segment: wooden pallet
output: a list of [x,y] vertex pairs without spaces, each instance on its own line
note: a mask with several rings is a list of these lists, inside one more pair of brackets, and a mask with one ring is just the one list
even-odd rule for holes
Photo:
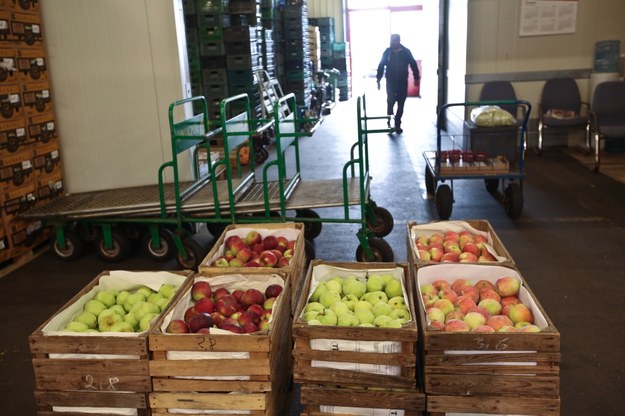
[[4,255],[0,254],[0,278],[4,277],[32,261],[40,256],[49,250],[48,239],[49,241],[49,232],[44,232],[45,235],[40,236],[35,242],[32,247],[28,247],[13,249],[7,249],[7,251]]

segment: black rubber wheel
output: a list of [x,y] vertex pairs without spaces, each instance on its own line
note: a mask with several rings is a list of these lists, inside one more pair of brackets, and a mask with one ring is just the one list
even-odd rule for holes
[[207,221],[206,225],[207,229],[210,233],[215,239],[219,238],[222,234],[227,226],[227,224],[223,223],[208,223]]
[[8,103],[2,103],[0,107],[0,114],[5,118],[11,118],[13,114],[13,110],[12,106]]
[[429,195],[433,195],[435,191],[435,183],[433,175],[430,169],[426,166],[425,171],[425,180],[426,190]]
[[394,261],[394,255],[393,251],[391,247],[384,239],[378,238],[369,238],[368,241],[370,247],[374,258],[367,258],[365,251],[362,245],[358,245],[356,252],[356,260],[359,262],[390,262]]
[[373,225],[367,218],[367,226],[372,233],[377,237],[384,237],[390,234],[393,229],[394,224],[394,220],[392,214],[386,209],[382,207],[377,206],[373,208],[374,214],[376,218],[377,224]]
[[92,243],[96,240],[98,233],[96,228],[93,224],[89,223],[78,223],[77,226],[78,234],[83,242]]
[[[309,240],[313,240],[321,234],[322,228],[322,222],[313,222],[303,221],[305,230],[305,239]],[[296,211],[296,218],[320,218],[318,214],[314,211],[310,209],[302,209]]]
[[142,239],[141,246],[146,255],[150,258],[156,261],[167,261],[175,254],[176,249],[171,232],[164,228],[159,229],[159,248],[155,247],[154,242],[151,236],[150,232],[145,233]]
[[8,138],[7,143],[7,150],[12,153],[18,150],[19,146],[19,143],[17,139],[15,138]]
[[180,252],[177,253],[177,261],[179,265],[182,269],[186,269],[197,270],[197,268],[202,261],[205,255],[203,247],[196,241],[191,237],[185,237],[182,241],[184,247],[187,254],[187,258],[183,258]]
[[506,186],[504,197],[505,195],[505,211],[509,218],[514,219],[519,218],[523,210],[523,205],[524,203],[522,190],[520,184],[516,183],[511,183]]
[[75,233],[67,230],[64,234],[65,240],[65,247],[61,249],[55,237],[51,241],[51,247],[53,252],[57,259],[64,261],[72,261],[76,259],[81,255],[84,250],[84,246],[83,242],[79,236]]
[[445,184],[442,184],[438,186],[436,193],[436,202],[437,212],[441,220],[446,220],[450,218],[452,211],[453,201],[452,192],[450,186]]
[[499,179],[484,179],[486,190],[490,193],[496,193],[499,187]]
[[96,253],[102,260],[109,262],[120,262],[128,258],[131,250],[131,246],[129,238],[125,235],[117,230],[112,230],[112,247],[108,248],[106,247],[102,233],[98,233],[95,243]]
[[308,265],[316,256],[314,242],[308,241],[310,240],[305,240],[305,269],[307,269]]

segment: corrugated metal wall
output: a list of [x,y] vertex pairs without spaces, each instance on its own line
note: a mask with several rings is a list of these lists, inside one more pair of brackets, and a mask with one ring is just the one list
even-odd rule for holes
[[341,42],[345,41],[345,28],[344,5],[344,0],[308,0],[308,17],[334,17],[335,39],[336,42]]

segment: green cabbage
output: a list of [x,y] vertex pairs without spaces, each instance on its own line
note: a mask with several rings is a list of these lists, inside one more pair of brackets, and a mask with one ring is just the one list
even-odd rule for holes
[[477,126],[485,127],[502,126],[508,126],[516,124],[516,120],[512,114],[498,106],[490,105],[488,106],[481,106],[472,110],[470,116],[473,123]]

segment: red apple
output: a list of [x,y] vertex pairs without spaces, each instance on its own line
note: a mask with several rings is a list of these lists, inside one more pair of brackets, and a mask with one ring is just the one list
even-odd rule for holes
[[263,265],[257,260],[252,260],[246,263],[245,263],[244,267],[262,267]]
[[209,313],[197,313],[192,316],[188,322],[189,330],[194,333],[198,331],[199,329],[204,328],[209,328],[213,326],[213,319]]
[[241,304],[247,308],[251,305],[256,304],[261,304],[264,302],[265,298],[262,292],[256,289],[252,288],[245,291],[240,300]]
[[259,330],[258,326],[255,324],[251,322],[246,322],[248,323],[242,324],[242,329],[244,333],[251,333],[258,332]]
[[194,308],[198,313],[213,313],[215,309],[215,306],[214,301],[210,298],[204,297],[206,298],[202,298],[195,303]]
[[296,240],[289,240],[287,244],[287,249],[295,250]]
[[270,250],[276,248],[278,244],[278,241],[276,237],[272,235],[269,235],[264,238],[262,243],[265,249],[266,250]]
[[288,241],[289,241],[286,237],[282,236],[278,236],[277,239],[277,244],[276,249],[282,252],[286,251],[288,248]]
[[256,314],[260,317],[263,311],[264,310],[262,305],[258,304],[252,304],[254,305],[250,305],[246,310],[252,312]]
[[294,254],[294,250],[292,249],[287,249],[282,253],[282,257],[292,257]]
[[283,290],[283,286],[279,284],[270,284],[265,290],[265,297],[268,298],[275,297],[279,296],[282,292]]
[[452,319],[445,323],[445,331],[454,332],[469,332],[469,325],[465,322],[462,320],[456,319]]
[[235,257],[237,256],[240,251],[247,247],[247,245],[241,240],[237,241],[235,241],[230,249],[230,250]]
[[504,315],[494,315],[487,319],[486,324],[486,325],[491,327],[496,331],[505,326],[512,326],[513,324],[512,320],[506,316]]
[[231,295],[227,295],[220,297],[217,301],[216,306],[216,310],[225,316],[228,317],[237,311],[239,305],[235,298]]
[[252,257],[253,253],[252,249],[248,247],[243,247],[237,254],[237,258],[241,260],[243,264],[250,260]]
[[483,289],[487,288],[488,289],[495,289],[495,288],[494,284],[487,280],[478,280],[480,281],[476,282],[474,286],[480,291]]
[[189,333],[189,327],[185,321],[180,319],[175,319],[170,321],[166,328],[166,332],[169,333]]
[[236,242],[241,241],[241,238],[240,237],[236,235],[232,235],[232,236],[227,237],[224,242],[224,245],[226,250],[230,250],[234,244]]
[[478,256],[472,253],[468,252],[462,252],[458,257],[460,263],[473,263],[478,262]]
[[515,278],[511,276],[504,276],[496,280],[495,284],[497,292],[499,293],[501,297],[516,296],[520,289],[520,282]]
[[240,300],[245,291],[241,289],[237,289],[232,292],[232,296],[239,302],[240,302]]
[[262,264],[267,267],[274,267],[277,263],[278,259],[277,258],[273,252],[269,250],[266,250],[261,253],[261,255],[260,259]]
[[462,249],[462,252],[466,252],[474,254],[476,258],[480,256],[481,255],[481,251],[477,244],[472,242],[467,242]]
[[250,230],[247,234],[244,239],[245,243],[250,247],[251,247],[262,242],[262,238],[259,232],[255,230]]
[[263,304],[263,308],[266,310],[272,310],[275,303],[276,299],[275,297],[270,297],[265,300]]
[[226,295],[229,295],[230,293],[228,290],[228,289],[222,287],[215,290],[213,294],[213,300],[216,301],[220,298]]
[[285,257],[281,257],[278,262],[277,267],[282,268],[291,266],[290,265],[290,264],[292,257],[290,256],[283,256]]
[[195,333],[200,334],[210,334],[210,328],[206,327],[202,328],[201,328]]
[[454,281],[451,286],[454,291],[459,295],[461,295],[461,291],[463,287],[468,286],[472,286],[472,282],[467,279],[460,278],[455,280]]
[[269,321],[267,320],[261,320],[259,326],[259,330],[269,330],[270,326]]
[[521,302],[518,297],[514,296],[507,296],[509,297],[505,297],[501,298],[501,303],[503,307],[510,305],[521,303]]
[[495,290],[486,288],[480,291],[480,300],[486,299],[489,298],[494,299],[498,302],[501,302],[501,297]]
[[211,314],[215,326],[220,327],[221,324],[226,317],[224,315],[217,311],[216,311]]
[[257,243],[259,244],[255,244],[251,247],[254,252],[258,254],[262,253],[265,249],[262,243]]
[[440,260],[442,262],[448,262],[457,263],[459,260],[459,252],[455,252],[451,251],[453,252],[447,252],[443,254]]
[[185,311],[184,316],[183,318],[185,322],[188,322],[191,317],[192,316],[197,313],[194,306],[191,306]]
[[450,283],[446,280],[441,279],[433,282],[432,285],[437,291],[443,290],[443,289],[447,288],[451,289],[451,287]]
[[233,258],[235,259],[230,260],[229,265],[229,267],[243,267],[245,263],[243,260],[238,257]]
[[270,319],[272,315],[272,310],[268,309],[264,309],[261,314],[260,317],[261,321]]
[[483,250],[482,253],[478,259],[478,262],[494,262],[498,260],[489,252],[485,250]]
[[270,250],[276,257],[278,261],[283,255],[283,254],[280,250],[276,249],[271,249],[273,250]]
[[243,326],[247,323],[252,323],[256,325],[258,325],[260,321],[260,316],[254,312],[252,311],[246,310],[248,311],[245,311],[239,316],[238,320],[239,324]]
[[443,299],[444,298],[449,300],[453,303],[459,295],[456,292],[451,289],[442,289],[438,294],[439,299]]
[[191,294],[193,300],[196,301],[206,297],[210,298],[212,294],[212,290],[210,284],[206,281],[197,281],[192,285]]
[[479,301],[480,297],[478,290],[473,286],[466,286],[461,288],[461,295],[463,295],[471,297],[476,303]]
[[235,333],[240,334],[244,333],[242,327],[237,323],[222,323],[222,326],[219,328],[225,330]]

